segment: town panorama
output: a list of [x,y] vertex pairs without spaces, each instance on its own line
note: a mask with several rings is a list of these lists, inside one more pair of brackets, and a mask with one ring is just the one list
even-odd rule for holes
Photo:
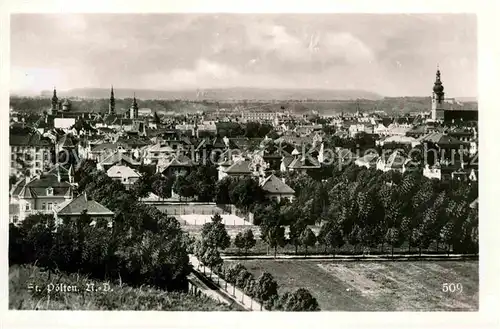
[[479,307],[478,166],[478,105],[467,85],[475,59],[475,20],[467,15],[205,15],[171,14],[167,15],[19,14],[12,16],[12,90],[10,98],[9,245],[9,308],[35,310],[136,310],[187,311],[477,311]]

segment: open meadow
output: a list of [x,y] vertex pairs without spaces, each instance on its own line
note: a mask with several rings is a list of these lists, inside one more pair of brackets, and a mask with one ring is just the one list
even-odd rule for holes
[[[385,261],[376,262],[368,261],[349,262],[345,261],[278,260],[244,260],[240,262],[253,274],[257,277],[264,271],[270,272],[276,279],[280,288],[279,293],[294,290],[301,287],[308,289],[318,301],[321,310],[326,311],[477,311],[479,307],[479,267],[477,261],[403,261],[399,262]],[[446,283],[457,290],[453,291],[443,292],[443,287]],[[456,289],[458,284],[462,287],[461,292]]]

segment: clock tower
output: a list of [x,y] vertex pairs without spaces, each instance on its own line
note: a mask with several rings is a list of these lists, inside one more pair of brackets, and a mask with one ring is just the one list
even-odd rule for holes
[[433,88],[432,98],[431,117],[433,121],[440,121],[444,120],[444,88],[441,79],[441,73],[438,66],[436,74],[436,79]]

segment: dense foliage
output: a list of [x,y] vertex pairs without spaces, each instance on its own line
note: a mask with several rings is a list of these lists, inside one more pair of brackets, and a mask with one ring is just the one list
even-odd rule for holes
[[[404,244],[421,252],[433,244],[443,252],[449,251],[451,247],[457,253],[478,253],[478,209],[469,206],[478,196],[477,182],[454,181],[450,182],[426,179],[419,171],[402,174],[393,171],[384,173],[372,169],[360,168],[352,164],[339,170],[334,169],[329,179],[323,180],[315,180],[304,174],[287,174],[287,182],[296,192],[296,197],[292,203],[261,205],[254,208],[256,222],[260,225],[263,239],[273,249],[286,243],[307,248],[319,242],[332,252],[346,244],[359,248],[358,253],[364,248],[379,248],[383,252],[387,246],[393,250]],[[318,237],[307,227],[312,225],[321,226]],[[285,242],[283,230],[285,226],[289,226],[290,232]]]
[[217,274],[236,287],[240,289],[249,296],[259,301],[266,309],[271,310],[296,311],[319,311],[320,309],[317,301],[310,293],[307,289],[301,288],[292,293],[285,291],[281,297],[278,293],[279,285],[271,274],[265,271],[257,278],[251,273],[240,263],[232,263],[234,264],[220,266],[217,270]]
[[169,290],[185,289],[187,285],[186,277],[189,272],[189,261],[187,251],[188,239],[175,218],[169,217],[153,207],[137,202],[137,197],[132,191],[127,191],[121,183],[112,180],[105,173],[95,170],[92,165],[86,164],[80,168],[78,175],[80,179],[78,188],[80,193],[86,192],[88,197],[97,201],[115,213],[111,229],[106,221],[99,221],[94,225],[90,225],[90,216],[84,213],[74,220],[69,220],[55,227],[53,215],[36,215],[28,217],[19,227],[11,225],[9,244],[10,260],[11,264],[35,263],[40,266],[52,270],[58,269],[62,271],[86,273],[95,278],[113,280],[119,280],[132,285],[147,284]]

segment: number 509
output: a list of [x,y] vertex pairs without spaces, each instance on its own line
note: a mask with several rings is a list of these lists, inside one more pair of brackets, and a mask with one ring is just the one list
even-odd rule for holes
[[442,290],[444,292],[456,292],[460,293],[463,291],[463,287],[461,283],[443,283]]

